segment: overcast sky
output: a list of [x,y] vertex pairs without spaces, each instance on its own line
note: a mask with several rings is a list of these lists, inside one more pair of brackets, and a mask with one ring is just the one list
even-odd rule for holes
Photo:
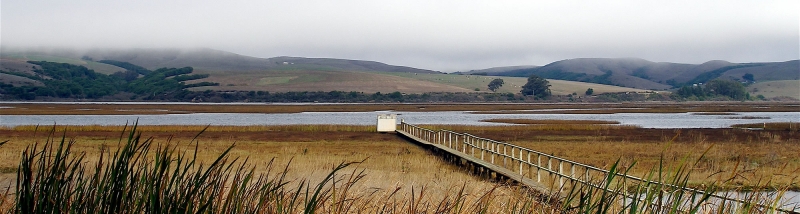
[[734,62],[783,61],[800,58],[800,0],[774,1],[753,0],[743,1],[717,1],[695,0],[648,1],[636,0],[614,1],[581,1],[423,0],[388,1],[372,0],[305,1],[301,0],[267,1],[239,0],[212,1],[198,0],[163,1],[137,0],[1,0],[0,44],[5,47],[24,47],[129,48],[175,48],[204,47],[264,58],[279,56],[323,57],[372,60],[391,64],[446,71],[464,70],[513,65],[544,65],[561,59],[596,57],[604,58],[635,57],[660,62],[700,63],[711,60],[725,60]]

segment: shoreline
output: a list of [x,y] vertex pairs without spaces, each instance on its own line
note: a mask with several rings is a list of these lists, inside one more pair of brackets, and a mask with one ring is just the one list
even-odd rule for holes
[[0,115],[134,115],[147,114],[152,115],[173,114],[208,113],[290,113],[313,112],[360,112],[383,111],[433,112],[444,111],[472,111],[478,113],[502,113],[506,112],[521,113],[540,113],[532,110],[555,110],[544,112],[549,113],[580,114],[584,113],[675,113],[698,112],[800,112],[800,102],[652,102],[630,103],[176,103],[172,102],[166,103],[154,102],[150,103],[134,102],[0,102]]

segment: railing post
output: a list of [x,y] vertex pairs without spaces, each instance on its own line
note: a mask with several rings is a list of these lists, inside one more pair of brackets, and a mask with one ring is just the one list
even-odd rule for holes
[[515,160],[515,156],[514,158],[515,152],[515,147],[511,147],[510,158],[510,163],[509,165],[511,166],[507,166],[513,172],[513,168],[515,167],[513,167]]
[[584,180],[588,181],[590,180],[590,176],[589,171],[590,169],[586,167],[585,168],[585,176]]
[[548,177],[550,181],[551,179],[551,182],[553,177],[552,170],[553,172],[552,163],[552,157],[549,156],[547,157],[548,159],[547,167],[548,171]]
[[451,148],[453,149],[458,150],[459,142],[462,142],[464,138],[464,135],[460,135],[456,136],[456,144]]
[[560,160],[559,161],[559,178],[560,184],[559,188],[563,188],[564,184],[564,178],[563,165],[564,161]]
[[465,146],[468,142],[470,137],[469,136],[465,136],[464,141],[461,145],[462,145],[462,149],[461,147],[462,153],[464,153],[466,154],[466,148]]
[[571,163],[570,166],[571,164],[571,177],[573,180],[576,179],[575,176],[575,163]]
[[495,142],[491,142],[491,147],[490,145],[491,149],[490,155],[491,163],[494,164],[495,162],[495,156],[497,152],[496,145],[497,147],[497,143]]
[[532,168],[531,164],[532,166],[531,157],[531,152],[529,151],[527,151],[527,161],[528,169],[527,176],[528,178],[532,178]]
[[480,148],[481,148],[481,152],[480,156],[481,160],[484,160],[486,147],[488,141],[481,141]]
[[448,132],[448,147],[450,147],[451,149],[452,145],[452,139],[453,135],[452,132]]
[[537,160],[538,158],[537,165],[537,182],[541,183],[541,169],[542,165],[541,154],[537,154]]
[[470,143],[471,151],[471,156],[474,157],[475,155],[475,148],[474,144],[476,143],[472,142]]
[[506,146],[505,144],[501,144],[503,145],[503,168],[508,168],[508,165],[506,165]]
[[525,174],[523,172],[523,160],[522,158],[523,150],[521,149],[520,148],[518,157],[519,161],[519,174],[521,175]]

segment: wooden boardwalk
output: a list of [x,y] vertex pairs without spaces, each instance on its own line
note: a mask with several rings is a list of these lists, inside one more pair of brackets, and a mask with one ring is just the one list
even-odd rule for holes
[[466,165],[472,169],[474,173],[495,178],[499,180],[510,180],[542,193],[547,193],[550,191],[546,187],[530,179],[516,173],[510,170],[493,164],[478,158],[470,156],[443,145],[429,142],[403,131],[395,131],[399,134],[417,143],[430,147],[430,149],[441,152],[440,155],[443,155],[445,159],[452,161],[458,161],[463,160],[462,164]]
[[[655,186],[673,191],[669,194],[685,194],[706,196],[726,206],[739,204],[734,206],[755,206],[761,209],[784,213],[799,213],[800,208],[789,208],[777,207],[773,204],[761,204],[762,202],[753,203],[730,196],[707,193],[700,190],[653,181],[647,180],[615,171],[611,171],[580,163],[515,145],[479,137],[466,133],[461,133],[445,130],[436,131],[401,122],[398,134],[416,143],[429,148],[445,159],[470,168],[474,173],[496,179],[513,181],[517,183],[546,195],[558,195],[572,187],[592,188],[620,196],[622,205],[635,200],[644,200],[639,196],[630,194],[625,191],[613,191],[617,189],[630,189],[630,187]],[[709,203],[707,210],[717,209],[714,204]]]

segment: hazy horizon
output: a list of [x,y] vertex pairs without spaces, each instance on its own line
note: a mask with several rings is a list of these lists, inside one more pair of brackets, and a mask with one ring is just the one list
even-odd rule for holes
[[50,47],[85,49],[96,48],[207,48],[262,58],[282,56],[368,60],[397,65],[450,72],[504,66],[543,65],[560,60],[576,58],[640,58],[651,61],[697,64],[712,60],[723,60],[733,62],[778,62],[800,59],[800,16],[795,10],[800,7],[799,1],[675,1],[660,3],[633,1],[595,2],[567,1],[530,2],[526,1],[418,1],[388,2],[356,0],[335,2],[323,1],[267,1],[263,2],[233,1],[220,2],[212,1],[103,1],[91,0],[61,1],[32,1],[10,0],[0,3],[0,44],[3,48]]

